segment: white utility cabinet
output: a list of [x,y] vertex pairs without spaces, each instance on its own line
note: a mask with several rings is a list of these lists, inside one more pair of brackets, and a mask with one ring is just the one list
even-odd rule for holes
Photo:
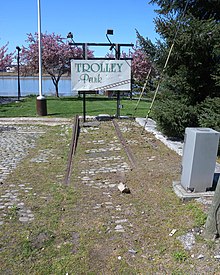
[[190,190],[196,192],[204,192],[208,189],[212,187],[213,179],[215,170],[217,153],[220,133],[210,128],[185,128],[185,135],[183,151],[182,166],[181,184],[185,190]]

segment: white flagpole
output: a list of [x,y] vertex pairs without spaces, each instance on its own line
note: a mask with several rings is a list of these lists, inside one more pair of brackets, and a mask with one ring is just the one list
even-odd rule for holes
[[38,0],[38,37],[39,55],[39,96],[37,96],[37,101],[36,99],[37,107],[37,114],[41,116],[46,116],[47,114],[47,108],[46,99],[42,94],[42,47],[41,30],[41,11],[40,0]]
[[40,0],[38,0],[38,38],[39,54],[39,97],[37,98],[41,99],[43,97],[42,94],[42,53],[41,36],[41,11]]

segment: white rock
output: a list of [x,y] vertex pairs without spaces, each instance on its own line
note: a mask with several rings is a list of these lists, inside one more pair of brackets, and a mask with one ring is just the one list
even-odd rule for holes
[[130,193],[130,189],[124,184],[123,183],[119,183],[118,188],[119,189],[121,193]]

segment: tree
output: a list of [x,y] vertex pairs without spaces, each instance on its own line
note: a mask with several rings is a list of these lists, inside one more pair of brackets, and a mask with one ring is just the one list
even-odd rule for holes
[[[200,109],[207,97],[214,99],[219,97],[220,69],[220,35],[220,2],[212,0],[205,1],[187,0],[189,1],[177,0],[152,0],[151,3],[157,3],[160,9],[157,10],[158,16],[155,20],[156,30],[161,35],[161,41],[157,43],[156,52],[157,53],[156,62],[158,71],[162,71],[165,62],[172,44],[174,45],[167,67],[162,76],[163,80],[160,91],[162,92],[157,105],[154,111],[154,116],[158,122],[158,126],[166,132],[170,132],[170,129],[175,126],[171,134],[182,137],[184,133],[184,128],[190,126],[202,126],[198,117]],[[142,47],[150,46],[147,40],[142,40]],[[188,112],[180,116],[173,116],[172,114],[182,113],[180,112]]]
[[135,81],[136,82],[140,84],[144,82],[146,80],[149,70],[152,70],[153,68],[152,64],[149,57],[146,53],[145,51],[144,51],[140,48],[135,48],[134,52],[132,54],[132,75]]
[[12,62],[13,57],[13,53],[11,53],[7,54],[8,48],[7,49],[8,44],[7,42],[7,44],[1,47],[0,48],[0,70],[5,70],[7,66],[10,66]]
[[[132,59],[131,70],[133,81],[139,85],[142,85],[146,78],[150,69],[151,69],[152,73],[152,76],[155,72],[151,61],[150,55],[139,46],[135,46],[132,51],[130,51],[127,53],[122,51],[121,56],[121,58],[130,58]],[[106,58],[114,59],[115,57],[115,55],[111,52],[106,55]]]
[[[63,42],[63,40],[60,35],[53,34],[49,34],[45,33],[46,34],[42,34],[42,65],[44,73],[49,74],[52,80],[55,87],[56,95],[59,98],[59,91],[58,87],[59,81],[62,75],[70,71],[70,59],[83,59],[83,52],[82,48],[69,46],[68,44]],[[34,35],[30,33],[27,40],[28,44],[28,47],[23,47],[21,54],[21,59],[23,63],[23,68],[28,68],[29,73],[38,73],[39,68],[38,55],[39,51],[38,50],[38,35],[36,32]],[[90,57],[93,55],[91,51],[88,51],[88,56]]]
[[206,239],[210,239],[212,240],[216,238],[219,238],[220,234],[220,178],[219,178],[215,192],[213,198],[212,204],[210,207],[208,215],[205,226],[205,237]]

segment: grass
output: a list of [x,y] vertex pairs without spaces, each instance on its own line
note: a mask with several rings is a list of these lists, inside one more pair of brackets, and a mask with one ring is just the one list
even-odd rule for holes
[[[88,128],[86,133],[81,132],[76,156],[69,186],[64,186],[63,181],[65,173],[71,135],[70,126],[59,126],[53,127],[39,126],[44,133],[38,140],[36,145],[4,182],[1,186],[2,192],[8,189],[10,184],[14,184],[16,189],[22,184],[29,183],[33,190],[27,193],[19,189],[19,198],[34,215],[34,220],[29,223],[19,223],[18,206],[14,205],[5,212],[6,216],[0,231],[0,274],[82,274],[193,274],[202,274],[197,265],[207,265],[206,261],[200,262],[195,258],[194,263],[189,253],[184,251],[176,237],[179,234],[184,234],[197,223],[202,224],[203,215],[197,204],[192,202],[184,204],[174,195],[171,186],[171,180],[177,176],[176,171],[180,160],[178,156],[156,140],[158,150],[150,146],[144,151],[142,146],[146,141],[145,136],[138,134],[140,129],[135,127],[125,135],[127,140],[138,141],[131,144],[132,150],[139,164],[137,168],[126,173],[126,182],[131,189],[131,194],[120,194],[117,189],[101,189],[91,188],[82,183],[80,179],[82,170],[90,169],[96,165],[95,158],[92,164],[88,162],[90,157],[85,154],[86,149],[94,148],[92,141],[103,139],[109,144],[114,139],[115,133],[112,126],[102,122],[100,133]],[[114,231],[116,219],[128,219],[125,233],[121,234]],[[50,147],[49,161],[40,163],[31,161],[39,156],[43,150],[48,150]],[[113,206],[121,206],[121,212],[115,209],[107,209],[104,204],[112,200]],[[109,179],[116,183],[118,174],[111,174]],[[170,238],[169,233],[174,228],[178,229],[177,234]],[[102,203],[103,207],[95,211],[94,206],[98,203]],[[148,157],[154,155],[158,161],[148,161]],[[206,250],[202,241],[203,248],[198,252],[192,251],[197,255]],[[138,252],[134,255],[128,253],[132,249]],[[213,260],[212,264],[218,269],[218,263]],[[127,121],[125,126],[131,127],[131,122]],[[196,271],[191,268],[192,262],[196,267]],[[97,175],[100,179],[108,175]],[[118,154],[125,156],[123,151]],[[153,135],[147,134],[149,139]]]
[[175,260],[176,261],[181,263],[185,261],[186,261],[186,260],[188,257],[187,253],[183,250],[179,250],[181,251],[176,251],[173,253],[173,257]]
[[[34,194],[27,193],[25,197],[25,205],[35,213],[35,221],[30,224],[20,224],[17,213],[18,208],[15,204],[11,209],[8,209],[4,224],[1,229],[0,236],[1,257],[0,264],[0,273],[3,274],[10,272],[20,274],[27,274],[28,269],[30,274],[66,274],[68,270],[66,270],[66,265],[72,262],[80,266],[79,260],[73,258],[70,247],[70,242],[72,234],[72,226],[74,221],[74,217],[71,212],[72,206],[75,202],[77,196],[75,190],[66,188],[62,185],[63,173],[65,171],[69,146],[68,142],[71,134],[65,131],[65,136],[61,127],[52,127],[39,141],[38,146],[30,152],[29,158],[24,159],[22,163],[9,177],[9,182],[15,184],[24,183],[30,180],[35,187],[35,190],[38,195],[37,201]],[[53,147],[54,154],[48,163],[31,163],[29,159],[38,156],[40,150],[45,150],[49,147]],[[1,188],[7,188],[8,183],[5,181]],[[62,175],[62,178],[57,178],[57,175]],[[28,176],[24,174],[28,169]],[[65,214],[65,223],[62,219]]]
[[[71,117],[77,114],[81,115],[83,111],[83,99],[76,97],[62,97],[58,98],[54,97],[47,97],[47,112],[49,117]],[[0,117],[36,117],[36,96],[30,96],[26,97],[19,102],[15,102],[8,104],[0,105]],[[116,99],[110,99],[106,97],[102,96],[91,96],[87,95],[86,98],[86,114],[92,116],[100,114],[116,115],[117,103]],[[120,102],[123,107],[120,111],[121,116],[128,116],[145,117],[149,108],[150,103],[146,101],[141,101],[136,111],[134,111],[138,100],[132,100],[125,98]]]
[[206,221],[207,217],[207,214],[203,212],[199,206],[194,202],[192,202],[187,205],[187,209],[192,213],[194,220],[194,226],[196,227],[200,227],[204,225]]

